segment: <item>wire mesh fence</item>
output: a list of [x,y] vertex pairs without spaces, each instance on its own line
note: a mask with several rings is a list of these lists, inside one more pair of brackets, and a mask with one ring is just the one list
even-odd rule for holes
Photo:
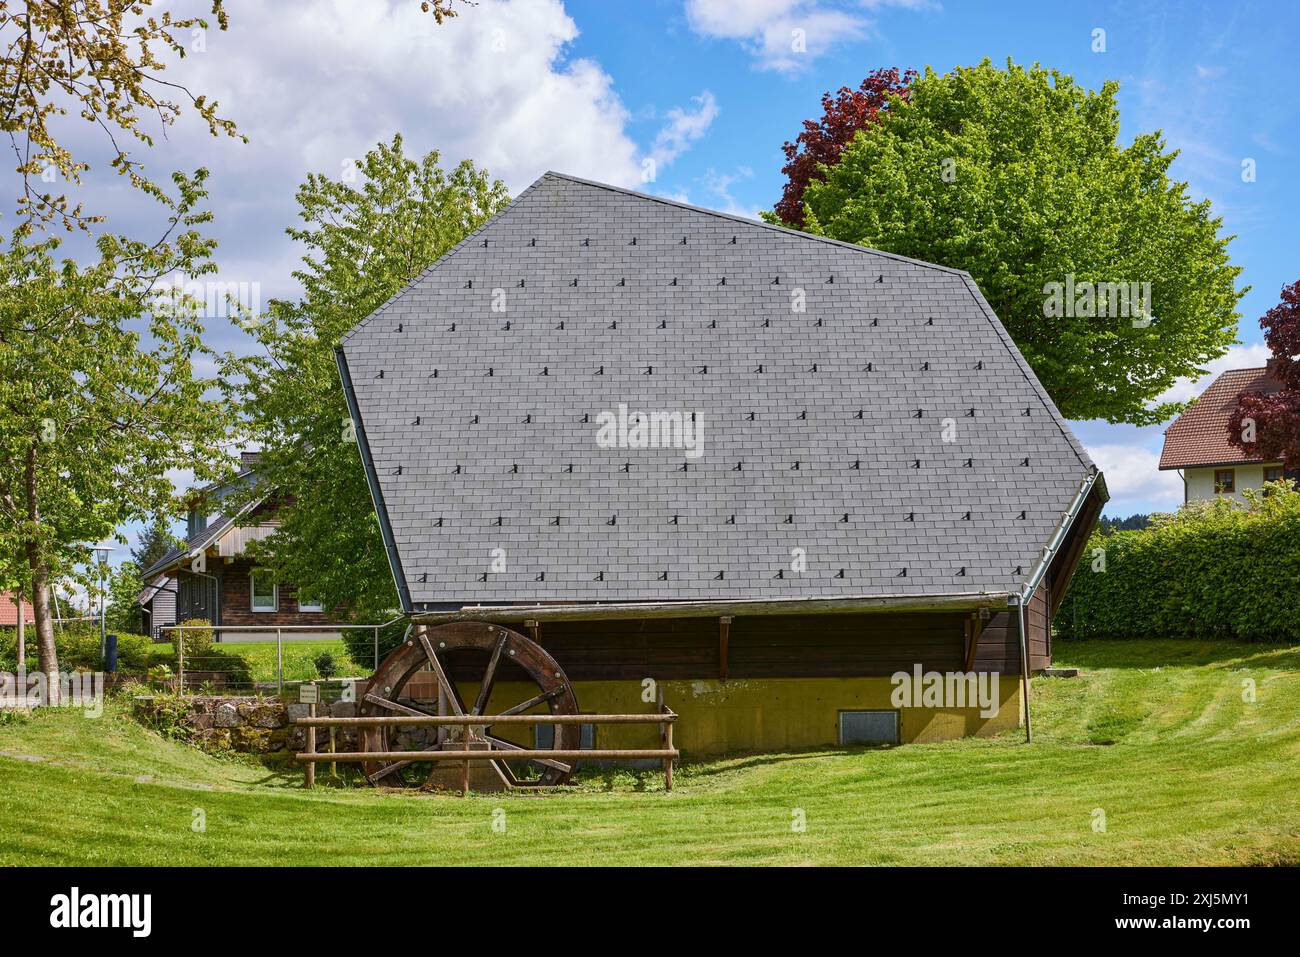
[[219,626],[186,623],[163,629],[174,649],[173,659],[174,685],[183,694],[248,694],[283,691],[284,684],[325,678],[358,677],[372,674],[387,649],[386,634],[400,619],[380,624],[315,626]]

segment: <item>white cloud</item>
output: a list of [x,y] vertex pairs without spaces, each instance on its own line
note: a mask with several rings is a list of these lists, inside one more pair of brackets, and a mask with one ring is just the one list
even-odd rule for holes
[[1125,502],[1139,502],[1148,508],[1166,511],[1174,510],[1182,503],[1183,495],[1182,481],[1177,472],[1158,470],[1159,454],[1137,444],[1099,444],[1088,446],[1088,452],[1105,476],[1107,488],[1112,498],[1112,503],[1106,510],[1108,514],[1126,514]]
[[658,166],[670,163],[689,148],[690,144],[704,136],[720,112],[714,94],[706,90],[691,100],[698,108],[691,111],[675,106],[666,113],[667,122],[657,135],[650,149],[650,156]]
[[[312,5],[248,4],[231,13],[230,32],[210,31],[200,49],[169,67],[167,77],[220,103],[219,114],[234,119],[250,143],[211,137],[193,115],[183,116],[145,157],[150,175],[164,180],[168,170],[207,167],[214,220],[207,232],[219,241],[220,281],[257,283],[261,300],[297,294],[291,275],[302,253],[283,234],[297,220],[296,189],[310,171],[337,178],[377,143],[402,132],[409,156],[439,149],[444,168],[469,158],[517,193],[549,168],[621,186],[643,187],[643,165],[653,160],[657,176],[708,133],[721,106],[707,89],[686,104],[645,105],[635,117],[622,101],[611,77],[597,61],[570,53],[579,29],[560,0],[483,0],[441,26],[419,10],[418,0],[320,0]],[[96,163],[79,198],[93,211],[108,213],[110,229],[144,237],[156,234],[161,222],[155,210],[106,167],[103,140],[85,124],[69,126],[82,153]],[[244,334],[220,321],[211,323],[209,342],[217,348],[248,348]],[[662,117],[658,135],[645,119]],[[633,124],[650,137],[633,136]]]
[[1230,347],[1225,355],[1208,363],[1206,374],[1196,379],[1180,378],[1167,390],[1156,399],[1157,403],[1166,402],[1183,402],[1199,396],[1219,374],[1229,370],[1264,366],[1271,356],[1270,350],[1263,344]]
[[232,34],[210,36],[205,54],[191,55],[194,87],[214,94],[252,139],[251,153],[297,158],[308,168],[334,174],[366,148],[400,129],[420,148],[438,147],[454,158],[472,157],[516,191],[549,167],[630,186],[639,176],[636,145],[624,130],[630,116],[614,90],[612,78],[592,59],[566,59],[566,47],[579,33],[560,0],[486,0],[440,27],[409,0],[385,0],[364,4],[335,0],[309,7],[248,5],[232,15]]
[[760,68],[793,73],[803,68],[835,45],[863,38],[869,33],[870,23],[855,7],[828,3],[823,0],[687,0],[685,10],[688,24],[693,31],[705,37],[738,41],[754,56]]
[[753,178],[753,169],[743,165],[730,174],[719,173],[712,168],[708,169],[704,177],[704,186],[716,201],[708,205],[728,214],[741,216],[755,220],[759,219],[759,209],[754,205],[747,206],[737,201],[732,194],[732,185]]

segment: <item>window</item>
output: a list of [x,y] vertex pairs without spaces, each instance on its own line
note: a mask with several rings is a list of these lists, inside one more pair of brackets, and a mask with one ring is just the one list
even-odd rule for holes
[[1234,493],[1235,489],[1235,470],[1231,469],[1222,469],[1214,471],[1214,490],[1216,494]]
[[1283,467],[1279,466],[1264,467],[1264,482],[1270,482],[1278,481],[1283,478],[1284,472]]
[[841,746],[854,745],[895,745],[900,743],[899,732],[899,711],[839,711],[839,742]]
[[319,600],[313,597],[309,591],[305,589],[299,588],[297,592],[297,603],[299,612],[323,612],[323,606]]
[[[550,749],[554,746],[555,738],[555,725],[539,724],[534,726],[534,748],[539,749]],[[595,725],[584,723],[580,726],[578,747],[582,749],[591,749],[595,747]],[[571,738],[567,739],[571,742]]]
[[268,572],[258,569],[250,572],[250,582],[251,610],[255,612],[275,612],[278,608],[278,588],[273,578]]

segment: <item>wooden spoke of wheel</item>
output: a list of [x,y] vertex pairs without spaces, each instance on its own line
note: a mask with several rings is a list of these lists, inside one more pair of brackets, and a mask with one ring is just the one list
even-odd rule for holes
[[435,712],[419,709],[368,692],[364,697],[365,701],[379,706],[388,710],[409,716],[436,716]]
[[509,716],[523,713],[539,704],[552,700],[567,691],[567,686],[561,686],[541,693],[521,703],[501,712],[501,716]]
[[507,641],[507,635],[503,630],[497,641],[482,680],[479,692],[471,712],[473,715],[483,714],[491,693],[495,678],[496,670]]
[[380,770],[366,776],[368,781],[372,784],[376,784],[386,776],[398,770],[411,765],[414,762],[402,760],[393,762],[381,768]]
[[451,708],[453,715],[462,716],[464,712],[458,696],[426,634],[422,632],[419,636],[419,640],[428,659],[431,667],[437,677],[440,691],[440,699],[445,694],[447,705]]
[[[493,748],[507,751],[514,750],[527,750],[522,746],[514,743],[488,734],[486,739],[493,744]],[[567,773],[572,772],[572,765],[560,761],[549,759],[531,759],[536,763]]]

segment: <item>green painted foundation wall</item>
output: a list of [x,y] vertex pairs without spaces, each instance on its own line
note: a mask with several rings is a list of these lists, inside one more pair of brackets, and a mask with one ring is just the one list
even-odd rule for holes
[[[890,700],[894,686],[888,677],[834,678],[791,678],[671,681],[658,682],[666,704],[679,715],[674,730],[674,745],[687,756],[698,757],[745,751],[785,751],[838,745],[839,711],[866,710],[899,710],[901,743],[934,742],[974,735],[987,735],[1017,727],[1022,719],[1019,676],[1001,675],[998,689],[1000,701],[997,714],[985,719],[977,709],[909,708],[895,709]],[[572,685],[583,713],[625,714],[653,712],[655,708],[653,690],[645,702],[642,684],[631,681],[579,681]],[[595,747],[659,747],[658,725],[606,725],[596,728]],[[495,686],[488,710],[504,709],[537,693],[535,686],[510,682]],[[532,744],[532,728],[515,726],[502,736],[527,746]],[[478,690],[474,685],[460,686],[462,699],[473,702]]]

